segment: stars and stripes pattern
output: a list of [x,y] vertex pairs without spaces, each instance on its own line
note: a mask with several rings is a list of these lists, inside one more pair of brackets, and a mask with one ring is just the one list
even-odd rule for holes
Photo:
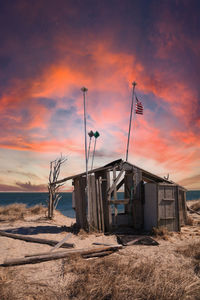
[[136,102],[135,113],[138,114],[143,115],[143,106],[141,102],[137,99],[137,96],[136,98]]

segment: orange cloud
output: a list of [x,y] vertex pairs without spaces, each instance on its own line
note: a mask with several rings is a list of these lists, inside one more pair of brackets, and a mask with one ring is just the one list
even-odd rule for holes
[[[114,146],[114,151],[120,154],[125,152],[129,116],[132,80],[136,79],[138,83],[137,90],[147,96],[150,92],[155,96],[153,101],[161,101],[167,104],[167,108],[171,111],[171,116],[179,119],[183,126],[187,125],[192,117],[190,106],[190,100],[192,96],[194,111],[198,103],[195,93],[190,87],[180,80],[175,80],[175,75],[169,76],[168,72],[155,69],[153,73],[148,73],[145,65],[138,61],[136,56],[124,53],[116,53],[108,43],[88,43],[87,49],[80,52],[76,51],[74,55],[81,56],[76,64],[72,56],[64,57],[43,70],[36,78],[27,80],[27,84],[17,81],[13,84],[8,93],[3,96],[2,101],[1,112],[7,115],[11,122],[15,126],[26,128],[26,134],[21,133],[13,136],[1,136],[0,141],[0,146],[4,148],[42,152],[58,152],[62,151],[76,153],[80,155],[84,154],[81,143],[83,131],[81,127],[78,131],[75,119],[83,115],[82,95],[80,89],[84,85],[89,88],[87,99],[87,107],[90,118],[88,122],[88,128],[95,128],[100,130],[101,138],[98,143],[99,147],[111,151]],[[183,168],[187,171],[196,157],[196,152],[190,153],[185,145],[192,143],[199,148],[199,143],[196,133],[191,131],[186,135],[170,127],[166,128],[167,133],[155,125],[156,112],[148,109],[148,102],[144,117],[138,119],[137,128],[133,128],[134,133],[133,144],[130,149],[131,153],[151,159],[169,167],[179,170]],[[65,135],[63,129],[62,136],[53,136],[54,129],[50,128],[51,119],[56,109],[65,109],[71,105],[73,99],[76,110],[70,121],[70,128],[66,128]],[[51,110],[40,103],[36,102],[37,97],[43,97],[54,98],[57,107]],[[27,120],[20,113],[25,107],[29,116]],[[35,128],[40,128],[41,132],[33,132]],[[59,132],[60,128],[55,128],[55,132]],[[90,58],[85,61],[86,55]]]

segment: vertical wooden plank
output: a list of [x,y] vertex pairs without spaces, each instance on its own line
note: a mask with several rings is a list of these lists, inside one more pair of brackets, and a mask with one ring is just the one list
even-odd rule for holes
[[80,180],[80,189],[81,207],[82,225],[81,225],[83,229],[88,230],[87,212],[87,208],[86,191],[86,178],[82,176],[79,180]]
[[157,187],[156,183],[146,183],[145,186],[145,194],[144,213],[144,229],[149,231],[152,230],[153,227],[157,227],[157,216],[158,218],[157,211]]
[[99,179],[100,176],[102,178],[101,183],[102,181],[101,186],[102,199],[103,209],[104,221],[105,231],[109,231],[109,209],[108,202],[107,185],[107,170],[102,170],[104,171],[95,172],[95,178],[98,179]]
[[89,231],[93,229],[92,228],[94,227],[93,210],[92,191],[91,185],[92,185],[91,181],[92,179],[92,175],[88,175],[88,206],[87,204],[88,210],[88,215],[89,225],[88,223],[89,227]]
[[[114,167],[113,170],[113,176],[114,192],[114,200],[117,200],[117,192],[115,180],[116,180],[116,167]],[[118,213],[117,206],[115,203],[114,208],[114,226],[117,226],[117,217]]]
[[133,218],[134,228],[137,229],[141,229],[143,226],[143,218],[144,220],[143,214],[144,214],[143,210],[143,206],[141,196],[141,192],[142,176],[142,171],[134,167],[134,189],[133,206]]
[[133,202],[134,189],[133,172],[131,171],[127,171],[125,172],[124,183],[124,198],[126,199],[130,199],[130,200],[129,204],[125,205],[125,213],[131,215],[132,217],[130,220],[131,220],[131,223],[128,225],[132,226],[133,224]]
[[75,178],[73,182],[74,184],[74,192],[75,198],[76,214],[76,223],[79,227],[81,226],[80,217],[81,212],[80,209],[80,193],[79,189],[80,189],[79,185],[79,181],[78,178]]
[[95,176],[93,175],[91,175],[91,186],[90,184],[91,190],[91,195],[92,203],[93,213],[92,211],[93,215],[92,217],[93,219],[93,225],[96,230],[98,230],[98,224],[97,207],[97,202],[96,191]]
[[177,187],[178,191],[178,201],[179,209],[178,207],[179,213],[179,220],[180,226],[182,226],[186,224],[187,216],[187,212],[186,203],[185,199],[186,195],[185,191],[180,187]]
[[101,231],[102,231],[101,221],[100,206],[100,202],[99,187],[99,181],[100,180],[96,179],[96,194],[97,204],[98,220],[98,230]]
[[102,225],[102,231],[105,232],[104,216],[104,210],[102,196],[102,179],[103,178],[99,177],[99,192],[100,208],[101,223]]
[[86,195],[85,193],[86,181],[85,177],[82,176],[74,179],[74,188],[76,203],[76,222],[79,227],[85,229],[83,230],[87,230],[88,229],[87,216],[86,212],[87,210]]
[[180,211],[179,206],[180,208],[179,203],[179,189],[177,185],[175,188],[174,186],[175,190],[175,202],[176,200],[175,207],[175,221],[176,231],[180,231]]
[[178,198],[177,187],[174,185],[158,184],[158,217],[159,221],[158,225],[160,226],[164,226],[170,231],[178,231],[180,227],[179,226],[179,217],[178,202]]
[[107,211],[107,217],[105,219],[105,229],[106,231],[110,231],[111,233],[112,229],[112,215],[111,206],[108,204],[111,199],[111,194],[108,194],[108,192],[110,188],[110,171],[108,171],[106,172],[107,184],[106,195],[105,204],[105,208]]
[[182,201],[183,212],[184,224],[186,224],[187,220],[187,212],[186,197],[186,191],[183,190],[183,194]]

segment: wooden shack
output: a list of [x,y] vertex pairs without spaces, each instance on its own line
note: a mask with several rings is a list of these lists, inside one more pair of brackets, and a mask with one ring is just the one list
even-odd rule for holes
[[124,228],[131,228],[134,230],[144,230],[149,231],[154,227],[164,226],[171,231],[180,231],[180,226],[186,223],[186,190],[182,187],[166,179],[160,177],[142,169],[121,159],[112,162],[100,168],[93,169],[88,172],[88,200],[86,190],[86,172],[65,178],[56,183],[61,183],[71,179],[74,188],[73,195],[73,205],[76,212],[76,221],[78,226],[86,230],[94,230],[104,232],[110,232],[117,231]]

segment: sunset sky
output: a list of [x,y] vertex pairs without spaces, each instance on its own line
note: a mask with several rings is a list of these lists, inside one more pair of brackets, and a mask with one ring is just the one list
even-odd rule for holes
[[[0,116],[1,123],[0,140],[0,191],[45,191],[48,182],[49,162],[62,154],[67,156],[67,161],[63,167],[60,178],[81,172],[85,170],[84,151],[83,103],[81,87],[87,86],[88,130],[99,131],[95,167],[101,166],[113,160],[125,157],[132,88],[132,80],[137,82],[136,90],[137,96],[144,106],[144,116],[137,115],[132,124],[129,161],[142,168],[163,177],[169,173],[169,179],[179,183],[189,189],[200,189],[200,16],[200,0],[171,0],[167,1],[151,0],[55,0],[14,0],[1,0],[0,5]],[[71,190],[70,182],[64,189]]]

